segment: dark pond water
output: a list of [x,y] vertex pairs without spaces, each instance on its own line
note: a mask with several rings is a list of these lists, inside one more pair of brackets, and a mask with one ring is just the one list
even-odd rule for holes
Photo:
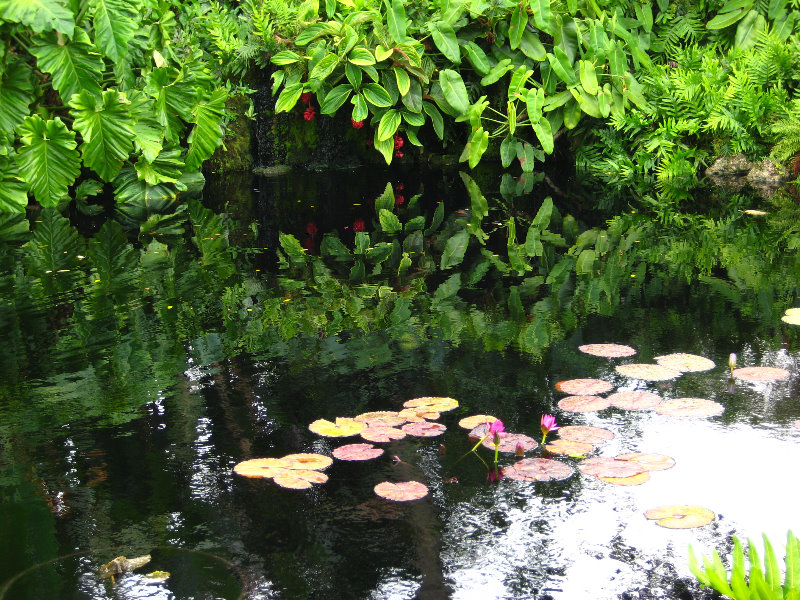
[[[65,269],[63,273],[38,273],[35,256],[8,249],[4,255],[0,320],[5,331],[0,384],[0,599],[110,598],[314,598],[318,599],[487,598],[711,598],[695,584],[687,566],[688,544],[703,552],[730,548],[730,534],[755,538],[766,532],[779,547],[789,529],[799,530],[795,467],[800,460],[800,408],[796,377],[800,338],[778,318],[792,300],[793,284],[765,293],[766,284],[724,297],[708,286],[679,284],[620,303],[612,315],[580,314],[558,321],[559,336],[537,354],[508,342],[511,322],[499,316],[492,334],[452,336],[452,326],[414,314],[394,326],[305,333],[302,327],[264,339],[252,313],[266,319],[264,279],[246,226],[230,227],[234,262],[203,264],[174,238],[138,245],[126,268],[109,266],[113,285],[97,287],[105,272],[95,249],[93,270]],[[501,417],[508,430],[538,437],[540,415],[555,414],[560,424],[602,425],[617,434],[597,455],[639,451],[672,455],[677,465],[637,487],[616,487],[578,473],[557,483],[486,482],[486,468],[474,457],[458,419],[478,412]],[[231,468],[241,460],[300,452],[329,453],[342,442],[313,435],[307,427],[311,421],[375,410],[397,410],[405,400],[422,396],[456,397],[461,407],[440,419],[449,429],[439,438],[410,438],[386,444],[384,456],[366,463],[333,463],[326,484],[299,491],[235,476]],[[702,397],[724,404],[724,415],[711,418],[683,418],[614,409],[579,414],[560,411],[554,384],[564,378],[606,378],[619,390],[648,389],[665,398]],[[716,361],[715,369],[656,384],[618,376],[611,361],[582,354],[576,347],[593,341],[633,344],[639,363],[668,352],[695,352]],[[694,530],[666,530],[643,518],[647,509],[666,504],[697,504],[715,511],[715,523]],[[141,573],[162,569],[172,574],[164,583],[136,573],[100,580],[97,568],[119,555],[153,557]],[[736,351],[740,366],[777,366],[793,373],[787,381],[755,384],[728,380],[727,360]],[[376,498],[372,486],[381,481],[423,481],[431,490],[425,499],[401,505]],[[316,219],[328,229],[351,223],[356,214],[321,216],[305,207],[276,227],[302,235],[307,220]],[[495,318],[495,312],[468,302],[454,307],[465,320]],[[263,208],[257,203],[229,207],[243,222]],[[262,181],[251,185],[261,193],[283,183]],[[365,197],[380,194],[382,185],[357,192]],[[324,193],[314,201],[336,202]]]

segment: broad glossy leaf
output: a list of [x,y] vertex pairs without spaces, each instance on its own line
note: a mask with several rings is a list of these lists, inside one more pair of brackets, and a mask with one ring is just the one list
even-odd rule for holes
[[165,130],[165,138],[177,144],[185,126],[181,121],[190,122],[194,120],[193,112],[196,105],[199,88],[187,75],[187,71],[168,68],[160,68],[152,71],[147,78],[144,91],[155,100],[155,117]]
[[469,107],[469,101],[465,85],[459,73],[453,70],[448,69],[444,69],[439,71],[439,82],[446,101],[457,113],[462,114],[466,113]]
[[681,505],[669,505],[651,509],[645,512],[645,518],[652,520],[657,520],[657,524],[663,527],[681,529],[699,527],[711,523],[715,518],[715,514],[711,511],[705,508],[697,506]]
[[376,129],[373,140],[373,147],[382,154],[387,165],[391,164],[394,153],[394,143],[392,138],[382,141],[377,139],[377,131]]
[[540,62],[546,60],[547,52],[538,35],[538,34],[528,29],[523,32],[519,47],[522,52],[529,58]]
[[390,109],[384,113],[380,120],[377,131],[377,139],[383,141],[392,138],[397,130],[401,122],[401,116],[400,112],[394,109]]
[[549,120],[545,116],[540,116],[537,122],[532,122],[532,126],[541,145],[543,150],[547,154],[552,154],[554,147],[554,139]]
[[599,89],[594,65],[592,62],[585,60],[581,60],[579,63],[579,72],[581,84],[586,92],[591,95],[596,95]]
[[406,94],[402,96],[402,103],[408,110],[414,113],[421,113],[423,108],[422,93],[422,88],[419,80],[415,78],[410,78],[409,90]]
[[458,425],[462,428],[471,431],[481,424],[490,423],[498,420],[497,417],[488,415],[478,414],[460,419]]
[[293,108],[298,102],[303,91],[303,83],[297,83],[285,87],[281,92],[275,104],[275,113],[287,112]]
[[74,35],[75,23],[75,15],[64,3],[57,0],[0,0],[0,19],[14,23],[20,23],[39,33],[54,30],[70,37]]
[[376,63],[376,59],[368,49],[361,47],[357,47],[352,50],[348,56],[348,61],[353,64],[362,67],[370,67]]
[[518,48],[528,23],[527,6],[523,3],[519,3],[512,13],[508,34],[510,47],[513,51]]
[[553,47],[553,54],[548,53],[547,58],[550,65],[553,70],[560,79],[569,86],[577,84],[577,80],[570,59],[562,49],[558,47]]
[[389,234],[395,234],[402,231],[402,226],[397,216],[388,210],[384,209],[380,209],[379,214],[379,220],[382,232]]
[[319,419],[310,424],[309,428],[312,432],[325,437],[346,437],[359,434],[362,430],[366,428],[366,424],[354,420],[350,418],[336,417],[335,423],[324,419]]
[[164,131],[154,115],[154,100],[140,91],[134,91],[130,96],[129,112],[135,121],[132,128],[134,133],[134,146],[142,155],[146,161],[154,161],[162,151],[164,139]]
[[392,69],[395,76],[397,88],[400,94],[400,95],[404,96],[409,92],[411,83],[410,78],[407,71],[401,67],[396,67]]
[[19,169],[19,176],[28,183],[36,198],[43,206],[56,206],[67,193],[68,188],[80,174],[80,160],[76,148],[75,133],[69,130],[59,117],[46,121],[37,115],[27,117],[17,129],[21,143],[15,158]]
[[362,91],[364,98],[370,103],[377,107],[388,107],[393,105],[392,98],[385,88],[376,83],[369,83],[363,86]]
[[365,120],[369,114],[366,102],[362,94],[356,94],[351,99],[351,103],[354,105],[351,117],[353,121],[360,122]]
[[491,66],[484,50],[473,41],[467,41],[462,47],[470,63],[479,75],[484,76],[488,74],[491,68]]
[[181,158],[182,151],[178,148],[162,151],[153,161],[148,161],[143,157],[134,165],[139,178],[143,180],[150,185],[155,185],[163,183],[177,183],[185,169],[185,164]]
[[194,125],[188,137],[189,147],[186,157],[186,169],[191,171],[198,170],[204,161],[210,157],[216,149],[222,144],[223,130],[222,122],[226,103],[228,97],[227,92],[224,88],[217,88],[207,99],[198,103],[193,112],[193,119]]
[[463,260],[469,240],[469,234],[466,230],[462,230],[450,237],[447,241],[441,257],[440,268],[444,270],[451,268],[460,264]]
[[112,90],[103,91],[102,97],[97,97],[86,91],[75,94],[69,103],[74,121],[73,126],[82,135],[81,151],[84,165],[92,169],[105,181],[112,181],[133,150],[133,120],[130,114],[127,100],[124,95]]
[[550,33],[551,31],[550,25],[551,19],[550,0],[529,0],[530,7],[534,15],[536,27],[541,30]]
[[505,58],[501,60],[490,70],[488,74],[483,77],[480,82],[482,86],[487,86],[496,82],[509,71],[515,68],[510,59]]
[[302,57],[296,53],[288,50],[285,50],[274,54],[269,61],[278,66],[284,66],[289,64],[293,64],[302,61]]
[[334,31],[328,23],[313,23],[302,30],[295,40],[295,44],[298,46],[304,46],[322,36],[331,34]]
[[489,133],[480,126],[473,134],[469,144],[471,144],[470,149],[468,163],[470,168],[475,168],[488,147],[489,137]]
[[432,37],[436,46],[439,50],[448,60],[454,64],[460,64],[461,60],[459,45],[454,31],[452,27],[446,23],[439,21],[431,24],[430,29]]
[[335,70],[338,65],[340,60],[339,56],[334,53],[329,53],[317,63],[310,72],[308,76],[309,80],[324,80]]
[[435,132],[441,141],[444,137],[444,123],[443,118],[437,107],[431,103],[423,100],[422,107],[425,112],[430,118]]
[[707,23],[706,27],[711,30],[724,29],[740,21],[749,11],[742,9],[737,9],[729,12],[721,12]]
[[391,37],[395,43],[403,43],[406,39],[406,32],[408,25],[408,21],[406,17],[403,0],[383,0],[387,10],[387,23]]
[[94,272],[95,286],[104,290],[115,290],[130,286],[138,260],[138,253],[129,242],[121,225],[116,220],[108,220],[94,236],[88,242],[87,250]]
[[101,56],[83,29],[76,29],[73,39],[60,46],[56,33],[51,33],[35,38],[30,53],[37,57],[37,66],[41,71],[51,74],[53,87],[58,91],[65,105],[74,94],[84,90],[99,96],[101,90],[100,81],[104,66]]
[[755,45],[757,41],[760,32],[764,30],[766,25],[766,21],[763,16],[755,9],[751,9],[738,25],[735,37],[735,47],[742,49],[746,49]]
[[0,132],[11,132],[16,126],[20,124],[29,113],[29,104],[35,100],[33,81],[32,77],[33,73],[31,67],[14,55],[8,55],[6,59],[5,71],[0,74],[0,124]]
[[501,143],[500,148],[501,165],[505,168],[509,167],[516,155],[516,147],[517,139],[510,135],[507,135]]
[[28,259],[28,265],[40,276],[44,276],[47,272],[54,273],[63,269],[71,269],[77,261],[76,255],[81,253],[82,239],[76,230],[70,225],[69,220],[64,217],[53,207],[43,209],[38,217],[32,237],[23,247]]
[[93,22],[95,33],[94,40],[97,46],[115,63],[120,63],[127,53],[129,44],[139,28],[139,20],[142,9],[141,0],[90,0],[89,5],[93,13]]
[[26,205],[28,204],[28,185],[19,178],[16,163],[5,157],[0,157],[0,213],[24,213]]
[[353,89],[350,84],[340,84],[328,92],[320,107],[321,114],[334,114],[345,102],[350,96]]

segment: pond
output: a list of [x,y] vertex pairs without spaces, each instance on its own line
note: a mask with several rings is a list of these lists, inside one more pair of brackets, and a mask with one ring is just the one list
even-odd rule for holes
[[[414,174],[341,176],[319,191],[314,174],[250,182],[241,202],[219,181],[208,187],[205,204],[193,203],[173,228],[138,239],[104,220],[81,221],[77,229],[57,214],[35,214],[31,236],[24,225],[7,234],[1,257],[0,324],[5,334],[0,363],[0,599],[49,598],[312,598],[319,599],[486,598],[711,598],[688,571],[688,551],[729,553],[731,535],[758,538],[764,533],[780,548],[788,530],[799,531],[794,466],[800,461],[800,409],[796,376],[800,337],[779,316],[796,302],[797,260],[793,252],[770,253],[772,234],[765,223],[733,222],[721,253],[738,261],[688,279],[663,268],[654,257],[676,251],[645,237],[616,289],[590,305],[579,277],[531,297],[512,291],[526,286],[523,280],[440,292],[453,277],[441,267],[402,281],[397,271],[362,275],[347,261],[344,275],[324,272],[318,262],[275,266],[272,252],[262,250],[279,231],[310,239],[307,261],[316,261],[322,232],[338,229],[346,246],[354,244],[353,223],[360,218],[378,246],[369,200],[380,195],[386,182],[408,188],[399,215],[416,192]],[[534,449],[526,457],[548,456],[569,465],[574,473],[560,482],[486,481],[494,452],[474,447],[458,420],[477,413],[497,416],[509,431],[540,439],[540,417],[552,413],[560,424],[608,428],[615,437],[586,455],[612,457],[635,451],[672,456],[676,465],[633,487],[610,484],[577,470],[581,458]],[[233,474],[233,466],[246,459],[331,451],[360,438],[328,439],[307,429],[312,421],[401,408],[409,398],[454,397],[460,405],[438,419],[448,428],[440,437],[410,437],[381,444],[383,455],[366,462],[333,461],[324,484],[298,491]],[[560,409],[557,382],[579,378],[603,378],[617,391],[652,391],[662,399],[703,398],[722,404],[724,413],[709,417],[683,417],[612,407],[580,413]],[[695,353],[714,361],[715,367],[655,383],[623,376],[614,367],[676,352]],[[648,509],[673,504],[704,506],[715,513],[712,524],[693,529],[665,529],[643,516]],[[468,215],[459,177],[427,182],[418,211],[429,220],[440,201]],[[420,501],[391,502],[372,490],[381,481],[420,481],[430,490]],[[739,365],[788,369],[789,378],[768,383],[731,379],[727,360],[736,352]],[[146,568],[103,579],[97,569],[117,557],[150,554]],[[582,353],[579,345],[609,342],[635,347],[633,358],[606,359]],[[546,191],[506,203],[497,223],[538,211]],[[519,332],[542,321],[544,343],[534,343]],[[603,216],[576,215],[582,231],[603,223]],[[146,578],[149,571],[169,571],[167,580]],[[514,464],[514,454],[504,454],[500,466]]]

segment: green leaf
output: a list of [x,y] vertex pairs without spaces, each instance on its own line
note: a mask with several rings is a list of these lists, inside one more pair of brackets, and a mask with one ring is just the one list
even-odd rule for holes
[[374,206],[377,214],[381,209],[385,209],[391,211],[395,208],[395,199],[393,187],[391,182],[387,182],[384,191],[381,196],[375,199]]
[[154,116],[154,101],[142,92],[135,91],[131,94],[129,110],[131,115],[135,120],[132,128],[134,133],[134,144],[137,150],[141,152],[146,161],[154,161],[161,152],[163,147],[163,137],[164,133],[161,126]]
[[755,9],[751,9],[738,25],[735,37],[735,47],[742,49],[746,49],[755,45],[760,32],[764,31],[766,27],[766,22],[763,16]]
[[546,117],[541,116],[537,122],[532,122],[531,124],[544,152],[547,154],[552,154],[554,147],[554,140],[550,122]]
[[359,47],[354,47],[348,55],[348,61],[356,66],[366,67],[376,64],[376,59],[367,48]]
[[500,151],[501,163],[504,168],[508,168],[513,160],[516,156],[516,145],[517,139],[509,134],[502,141],[500,147]]
[[129,44],[135,35],[139,27],[139,20],[142,9],[141,2],[136,0],[90,0],[89,5],[93,13],[93,22],[95,33],[94,40],[99,49],[116,64],[120,63],[127,53]]
[[112,181],[133,150],[133,141],[134,137],[133,122],[128,107],[129,103],[123,94],[108,89],[99,98],[85,91],[74,95],[69,104],[74,121],[73,126],[81,135],[83,142],[80,147],[84,165],[92,169],[105,181]]
[[736,536],[732,536],[734,545],[732,557],[730,580],[731,587],[736,595],[737,600],[750,600],[750,595],[747,583],[745,577],[744,553],[740,542]]
[[439,82],[446,101],[457,113],[461,114],[466,113],[469,107],[469,101],[465,85],[459,73],[449,69],[444,69],[439,71]]
[[648,112],[650,111],[650,107],[642,92],[642,88],[638,82],[630,72],[629,72],[624,75],[624,81],[627,88],[625,91],[625,96],[631,100],[636,106],[644,111]]
[[480,82],[482,86],[487,86],[496,82],[508,72],[514,68],[511,60],[506,58],[501,60],[490,70],[488,74],[483,77]]
[[69,130],[59,117],[46,121],[37,115],[27,117],[17,129],[21,143],[15,158],[19,169],[19,176],[28,183],[36,198],[43,206],[56,206],[67,193],[68,188],[80,174],[80,160],[76,148],[75,133]]
[[406,41],[406,32],[408,25],[408,21],[406,17],[403,0],[390,0],[383,0],[387,10],[387,23],[391,37],[395,43],[399,44]]
[[410,112],[419,113],[423,110],[422,95],[422,88],[420,82],[415,78],[411,78],[408,92],[402,96],[402,103]]
[[544,252],[544,248],[541,240],[540,231],[537,227],[531,226],[528,230],[524,246],[525,253],[530,257],[542,256]]
[[407,71],[401,67],[397,67],[392,69],[394,73],[398,90],[401,95],[404,96],[409,92],[411,84],[409,76]]
[[798,596],[797,592],[800,592],[800,542],[790,530],[787,534],[786,555],[785,561],[786,571],[784,586],[784,592],[793,591],[796,597]]
[[97,287],[107,291],[116,290],[131,283],[138,261],[137,253],[126,237],[123,228],[117,221],[108,220],[90,240],[87,245],[87,254],[93,268],[93,278]]
[[653,21],[652,6],[648,3],[643,3],[641,4],[635,5],[635,13],[645,32],[650,33],[653,26]]
[[393,213],[386,209],[380,209],[378,216],[381,228],[384,233],[391,234],[395,234],[402,231],[402,226],[397,216]]
[[193,111],[196,105],[199,89],[184,69],[160,68],[152,70],[146,79],[144,91],[155,100],[155,117],[164,129],[164,137],[174,143],[179,143],[184,127],[183,121],[189,122],[194,119]]
[[295,83],[284,88],[281,92],[275,104],[275,113],[287,112],[293,108],[297,103],[303,91],[303,83]]
[[527,5],[523,3],[517,4],[517,5],[512,13],[511,20],[508,32],[510,48],[515,51],[520,45],[524,33],[528,24]]
[[365,99],[362,94],[358,94],[351,97],[351,102],[354,106],[351,117],[353,121],[358,122],[364,121],[369,114]]
[[29,51],[36,57],[39,70],[52,75],[52,85],[60,94],[62,101],[66,104],[74,94],[84,90],[99,96],[101,90],[100,81],[104,66],[101,56],[84,31],[79,28],[75,30],[74,39],[60,46],[56,34],[52,33],[36,38]]
[[350,83],[353,89],[358,89],[361,85],[363,77],[363,72],[361,68],[349,62],[345,66],[345,72],[347,79]]
[[549,195],[543,201],[532,223],[532,227],[536,228],[540,232],[544,231],[549,225],[553,211],[553,203],[552,199]]
[[523,33],[519,47],[524,55],[533,60],[540,62],[546,60],[547,52],[538,35],[538,34],[528,29],[526,29]]
[[17,168],[15,163],[5,157],[0,157],[0,213],[17,213],[24,214],[28,199],[27,193],[28,187],[18,176]]
[[443,270],[449,269],[458,265],[462,262],[464,257],[469,240],[469,234],[466,230],[462,230],[453,235],[447,241],[440,262],[440,268]]
[[377,129],[374,134],[373,143],[374,148],[382,154],[387,165],[391,163],[394,152],[394,144],[393,139],[381,140],[377,140]]
[[377,138],[381,141],[387,140],[393,136],[397,130],[401,122],[401,115],[396,109],[390,109],[384,113],[380,120],[377,132]]
[[29,259],[28,263],[37,275],[42,276],[48,273],[54,273],[63,269],[72,269],[77,261],[77,255],[81,253],[82,247],[82,239],[76,230],[70,225],[69,220],[62,216],[53,206],[43,210],[39,213],[33,236],[23,247]]
[[425,236],[429,236],[437,230],[442,223],[444,218],[444,202],[439,202],[433,216],[431,223],[429,227],[425,229],[424,234]]
[[0,19],[14,23],[20,23],[30,28],[35,32],[40,33],[55,30],[72,38],[75,27],[75,18],[73,12],[63,3],[56,0],[0,0]]
[[310,72],[308,76],[309,80],[320,80],[324,81],[335,69],[339,63],[339,56],[334,53],[329,53],[317,63]]
[[369,83],[363,86],[362,91],[364,98],[370,103],[377,107],[388,107],[393,105],[391,97],[387,90],[377,83]]
[[591,95],[597,95],[599,88],[594,64],[586,60],[581,60],[579,63],[579,72],[581,84],[586,92]]
[[776,591],[780,589],[781,585],[781,577],[780,568],[773,548],[769,540],[766,535],[763,536],[764,546],[764,567],[766,584],[772,591]]
[[548,53],[547,58],[553,70],[560,79],[569,86],[575,85],[577,81],[570,59],[560,47],[553,47],[553,54]]
[[150,185],[157,185],[163,183],[177,183],[185,169],[185,165],[183,160],[181,160],[181,149],[175,148],[160,153],[154,161],[148,161],[142,157],[135,165],[138,177]]
[[473,41],[467,41],[462,47],[466,55],[468,60],[472,66],[479,74],[483,76],[488,74],[491,68],[488,58],[482,48]]
[[439,285],[435,291],[433,297],[434,302],[438,302],[456,295],[461,288],[461,273],[455,273]]
[[281,247],[286,255],[292,263],[299,265],[305,264],[307,258],[304,249],[298,240],[292,234],[286,234],[281,232],[279,235],[279,242]]
[[380,264],[391,256],[393,247],[392,244],[382,242],[367,250],[366,257],[367,261],[371,264]]
[[340,84],[328,92],[320,107],[321,114],[335,114],[337,110],[341,107],[350,96],[350,95],[353,90],[352,86],[348,84]]
[[302,30],[295,40],[295,44],[298,46],[304,46],[322,36],[333,33],[333,31],[328,23],[313,23]]
[[29,113],[29,105],[35,100],[32,70],[27,64],[13,55],[9,55],[6,60],[5,70],[0,74],[0,121],[0,133],[11,131],[22,122]]
[[748,11],[741,9],[740,9],[729,12],[722,12],[710,20],[706,25],[708,29],[713,30],[724,29],[734,24],[744,18]]
[[548,33],[551,33],[550,23],[551,19],[550,0],[529,0],[530,7],[534,15],[535,22],[537,28]]
[[545,96],[543,88],[530,88],[527,92],[525,100],[529,121],[532,123],[537,121],[542,115],[542,108],[543,110]]
[[460,51],[455,32],[451,26],[441,21],[437,21],[430,25],[430,29],[432,37],[436,46],[443,55],[451,62],[455,64],[460,64],[461,60]]
[[585,274],[591,274],[594,270],[594,264],[596,257],[594,249],[583,249],[578,257],[576,264],[576,271],[578,275]]
[[355,239],[355,254],[364,254],[370,245],[370,235],[366,232],[356,232]]
[[330,257],[337,261],[348,261],[353,259],[350,251],[342,242],[337,235],[326,233],[320,245],[320,254],[324,257]]
[[193,112],[195,124],[188,137],[189,147],[186,157],[186,169],[190,171],[198,170],[204,161],[210,157],[216,149],[221,145],[224,132],[222,124],[224,115],[225,105],[228,97],[225,88],[217,88],[208,99],[198,104]]
[[302,61],[302,57],[294,52],[287,50],[279,52],[271,57],[270,62],[278,66],[283,66],[296,63]]
[[435,131],[440,140],[444,138],[444,122],[441,114],[436,106],[429,102],[423,100],[422,106],[424,111],[430,118]]
[[489,133],[482,128],[484,127],[479,127],[473,134],[470,140],[471,144],[468,163],[470,168],[475,168],[488,147],[489,137]]

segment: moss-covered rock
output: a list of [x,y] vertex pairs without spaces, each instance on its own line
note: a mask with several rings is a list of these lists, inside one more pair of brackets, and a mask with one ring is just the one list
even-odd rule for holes
[[247,171],[252,167],[253,162],[251,144],[251,119],[246,115],[250,106],[250,101],[248,97],[239,94],[228,99],[226,107],[231,114],[236,115],[234,119],[227,124],[223,143],[205,163],[203,167],[207,172],[216,173]]

